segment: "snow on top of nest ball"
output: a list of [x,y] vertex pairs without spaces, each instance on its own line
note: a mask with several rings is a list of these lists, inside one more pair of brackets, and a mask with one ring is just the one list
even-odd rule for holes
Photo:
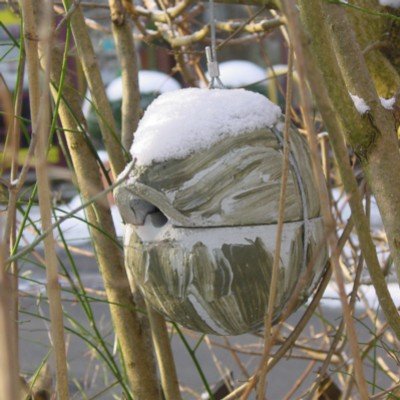
[[275,125],[281,115],[281,109],[262,95],[242,89],[204,89],[190,88],[162,94],[148,107],[137,129],[131,151],[132,156],[136,161],[138,165],[149,165],[155,162],[161,162],[171,159],[181,159],[196,151],[203,150],[209,148],[215,143],[229,136],[235,136],[258,129]]

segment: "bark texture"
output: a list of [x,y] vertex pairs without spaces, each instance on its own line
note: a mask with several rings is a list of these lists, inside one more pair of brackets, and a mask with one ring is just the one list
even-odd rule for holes
[[[347,96],[348,90],[338,65],[330,38],[331,34],[326,23],[326,18],[320,0],[305,0],[300,2],[300,14],[305,31],[298,32],[305,55],[308,79],[327,128],[332,146],[336,157],[345,189],[348,194],[355,225],[360,239],[360,246],[385,315],[396,335],[400,338],[400,322],[397,310],[391,298],[382,272],[379,263],[369,230],[369,225],[363,209],[355,178],[349,162],[345,141],[345,136],[352,145],[360,151],[360,156],[367,155],[369,151],[373,152],[376,129],[367,118],[364,118],[357,113],[354,106]],[[393,177],[398,171],[387,171],[388,175]],[[370,181],[374,180],[375,176],[369,176]],[[394,200],[394,196],[389,196],[389,199]],[[399,151],[395,145],[394,152]],[[364,159],[367,163],[370,156]],[[399,188],[393,187],[394,192]],[[398,204],[397,200],[394,204]]]
[[[126,371],[132,390],[134,398],[138,400],[159,399],[160,395],[159,385],[152,357],[145,351],[146,345],[145,332],[142,330],[136,310],[125,269],[121,250],[118,244],[109,205],[104,201],[95,201],[86,211],[99,266],[110,307],[113,322],[116,334],[120,343]],[[80,97],[68,82],[63,91],[63,98],[60,105],[59,114],[72,160],[81,194],[85,201],[103,190],[103,187],[96,158],[87,143],[84,130],[85,122],[81,109]],[[62,56],[60,50],[55,48],[52,54],[52,69],[51,76],[53,83],[59,82],[61,71],[61,64]],[[52,95],[57,96],[56,88]]]
[[[307,2],[300,2],[304,24],[309,34],[311,49],[321,71],[332,103],[338,115],[343,129],[349,142],[352,146],[360,159],[369,184],[377,200],[384,224],[395,265],[400,277],[400,210],[398,206],[400,202],[400,176],[397,172],[400,168],[400,156],[398,148],[395,119],[393,113],[382,106],[354,33],[343,9],[337,5],[324,5],[318,0],[316,5],[314,0]],[[359,114],[352,103],[349,92],[363,98],[370,108],[369,112],[363,116]]]
[[[367,65],[374,82],[379,95],[385,98],[393,97],[400,86],[400,54],[399,50],[400,40],[400,22],[396,20],[383,16],[377,15],[373,15],[348,7],[347,12],[355,31],[357,39],[364,54]],[[356,0],[354,4],[373,13],[390,13],[396,16],[400,16],[400,12],[392,8],[383,7],[375,0]]]

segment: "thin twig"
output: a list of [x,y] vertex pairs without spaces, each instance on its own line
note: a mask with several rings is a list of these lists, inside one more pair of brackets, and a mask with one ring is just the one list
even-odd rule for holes
[[133,140],[133,135],[136,130],[141,113],[140,104],[140,93],[138,79],[138,63],[132,31],[131,21],[127,16],[121,0],[109,0],[112,24],[112,29],[117,51],[118,57],[121,67],[122,90],[121,125],[121,141],[126,151],[129,151],[131,145]]
[[275,241],[275,249],[269,293],[268,305],[265,322],[265,343],[264,354],[259,374],[260,376],[257,392],[257,399],[262,400],[264,396],[266,384],[266,378],[269,353],[273,343],[272,342],[271,331],[277,290],[279,271],[281,245],[284,222],[286,198],[287,181],[289,173],[289,169],[290,139],[289,135],[290,127],[290,108],[292,99],[293,71],[293,47],[289,46],[288,76],[285,113],[284,142],[282,165],[282,172],[277,224],[277,231]]

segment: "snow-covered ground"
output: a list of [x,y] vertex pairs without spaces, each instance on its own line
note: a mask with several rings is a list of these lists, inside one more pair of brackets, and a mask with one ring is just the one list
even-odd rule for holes
[[[160,93],[160,94],[180,89],[182,87],[176,79],[166,74],[158,71],[148,70],[141,70],[138,74],[138,80],[140,93],[143,94]],[[118,77],[109,83],[106,89],[107,98],[112,102],[122,100],[122,78]],[[84,114],[87,118],[91,109],[91,96],[88,90],[82,108]]]
[[[181,88],[180,84],[172,77],[164,73],[158,71],[148,70],[141,70],[138,74],[138,78],[139,88],[140,92],[144,94],[151,93],[164,93],[177,90]],[[111,82],[107,87],[106,92],[108,99],[111,101],[122,100],[122,78],[118,77]]]
[[[66,243],[76,246],[85,245],[90,241],[90,235],[84,210],[79,210],[60,224],[53,232],[56,240],[61,242],[61,236],[59,231],[60,229]],[[29,221],[23,233],[22,246],[28,245],[34,241],[38,235],[33,225],[34,224],[40,230],[40,216],[39,207],[35,206],[30,209],[29,217],[32,221],[32,225]],[[82,203],[80,195],[76,195],[68,204],[58,207],[55,211],[53,219],[53,224],[62,217],[81,206]],[[123,231],[123,223],[117,208],[114,204],[111,208],[112,215],[118,237],[122,237]],[[42,248],[44,243],[40,242],[37,247]],[[22,215],[18,215],[18,219],[22,221]]]
[[231,88],[239,88],[249,86],[258,83],[264,83],[268,80],[276,76],[279,76],[287,74],[288,68],[286,64],[278,64],[274,65],[270,68],[264,69],[256,64],[246,60],[232,60],[220,63],[219,67],[221,80],[224,86]]
[[[367,306],[376,311],[379,307],[379,302],[373,285],[364,285],[359,288],[355,307],[357,311],[364,311]],[[338,293],[337,287],[335,282],[330,282],[324,293],[323,298],[321,301],[321,305],[326,308],[335,309],[343,307]],[[388,283],[388,288],[391,296],[397,308],[400,307],[400,287],[398,282],[394,282],[392,283]],[[353,288],[353,283],[349,283],[345,285],[346,294],[350,295]]]
[[[349,205],[347,195],[340,189],[334,187],[331,192],[333,200],[337,203],[337,207],[340,214],[342,220],[345,222],[350,218],[351,214],[350,206]],[[370,225],[372,230],[383,230],[383,224],[382,220],[375,198],[371,196],[370,221]],[[365,206],[365,200],[364,202],[364,208]]]

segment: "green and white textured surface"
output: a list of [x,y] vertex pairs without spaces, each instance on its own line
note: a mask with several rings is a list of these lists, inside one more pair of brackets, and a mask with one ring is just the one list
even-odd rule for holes
[[[116,190],[116,200],[126,225],[124,245],[127,265],[150,304],[172,320],[194,330],[225,335],[235,335],[261,329],[267,304],[273,260],[282,166],[282,117],[278,108],[261,95],[241,90],[210,90],[190,89],[163,95],[150,106],[138,131],[131,151],[136,159],[128,180]],[[281,253],[278,289],[274,318],[277,321],[302,274],[310,262],[314,266],[297,304],[301,306],[315,285],[326,262],[327,252],[324,243],[324,232],[317,192],[313,180],[307,144],[295,129],[290,129],[291,159],[286,199],[285,220]],[[194,143],[202,132],[200,144]],[[214,111],[219,107],[222,115]],[[179,142],[178,146],[167,146]]]

